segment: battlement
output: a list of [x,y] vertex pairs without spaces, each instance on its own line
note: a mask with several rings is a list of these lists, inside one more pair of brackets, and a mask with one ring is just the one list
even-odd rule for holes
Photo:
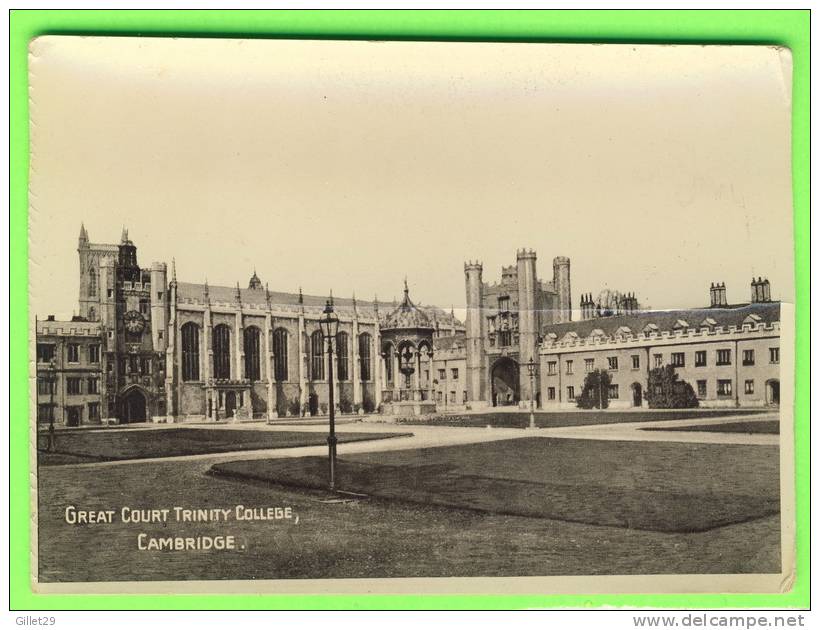
[[524,260],[528,259],[535,260],[537,257],[535,250],[523,248],[524,249],[517,250],[517,260]]
[[553,266],[559,266],[570,265],[570,258],[565,256],[556,256],[553,260]]
[[38,336],[70,336],[99,337],[101,333],[101,327],[100,322],[76,321],[41,320],[37,322],[36,331]]
[[554,334],[546,336],[540,347],[541,353],[548,354],[552,352],[583,348],[595,349],[665,344],[674,345],[682,343],[695,343],[705,340],[714,341],[716,337],[729,337],[735,335],[767,334],[780,336],[780,322],[762,323],[757,324],[746,323],[740,326],[736,325],[665,330],[654,330],[636,333],[631,331],[610,335],[592,334],[587,337],[580,337],[569,332],[559,339]]
[[475,261],[468,261],[464,263],[464,268],[465,272],[470,271],[482,271],[483,267],[482,263],[477,260]]

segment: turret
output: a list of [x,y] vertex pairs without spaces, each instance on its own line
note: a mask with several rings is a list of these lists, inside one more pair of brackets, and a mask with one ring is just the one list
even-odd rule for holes
[[553,285],[558,297],[557,304],[557,309],[553,316],[553,323],[559,323],[571,321],[572,315],[570,273],[570,258],[563,256],[558,256],[553,259]]
[[78,240],[78,249],[82,249],[88,247],[89,240],[88,235],[83,223],[81,223],[81,227]]
[[465,343],[467,378],[466,382],[468,402],[474,403],[485,400],[485,386],[483,352],[484,334],[483,299],[483,268],[480,262],[469,261],[464,264],[466,295],[466,322]]
[[116,290],[115,263],[113,259],[109,258],[104,258],[100,260],[99,275],[99,310],[98,317],[103,326],[111,330],[116,330]]
[[167,343],[168,292],[167,279],[167,267],[165,263],[153,262],[150,269],[151,285],[150,303],[151,307],[151,328],[153,347],[156,352],[166,351]]
[[533,396],[531,390],[529,374],[525,364],[537,357],[537,334],[540,327],[540,313],[538,307],[536,290],[538,284],[536,266],[536,253],[532,250],[522,249],[517,252],[518,309],[519,351],[519,365],[520,371],[519,378],[521,401],[529,401]]
[[133,282],[139,282],[141,273],[137,260],[137,249],[133,242],[129,239],[127,229],[123,228],[118,255],[119,272],[122,276],[122,280]]
[[253,273],[250,279],[248,285],[248,289],[253,290],[262,290],[263,286],[261,281],[257,274],[255,267]]
[[79,270],[80,277],[79,288],[79,305],[80,315],[93,320],[97,318],[88,316],[93,309],[93,314],[97,314],[97,308],[99,300],[99,293],[97,270],[93,268],[93,264],[89,252],[89,241],[88,234],[82,222],[78,240]]

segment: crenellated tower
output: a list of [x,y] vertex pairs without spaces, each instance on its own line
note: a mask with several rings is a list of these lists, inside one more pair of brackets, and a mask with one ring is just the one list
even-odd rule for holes
[[557,295],[557,302],[556,311],[553,317],[553,323],[571,322],[572,314],[570,274],[570,258],[563,256],[558,256],[553,259],[553,283],[554,289]]
[[468,403],[476,403],[486,400],[486,372],[484,351],[483,283],[482,275],[483,271],[482,263],[469,261],[464,265],[466,292],[466,337],[465,341],[467,377],[466,386]]
[[166,350],[168,339],[164,336],[167,329],[168,304],[167,267],[166,263],[153,262],[150,269],[150,293],[151,327],[153,348],[157,352],[162,352]]
[[531,395],[529,373],[525,364],[532,359],[536,361],[537,353],[537,340],[541,316],[537,291],[538,283],[536,265],[537,256],[534,250],[522,249],[517,252],[518,305],[519,355],[519,377],[520,391],[522,400],[529,400]]

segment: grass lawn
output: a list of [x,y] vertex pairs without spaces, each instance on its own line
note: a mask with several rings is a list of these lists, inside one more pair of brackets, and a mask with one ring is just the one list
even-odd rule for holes
[[[39,450],[39,465],[53,465],[77,463],[166,457],[251,450],[288,448],[326,444],[326,435],[318,433],[293,431],[275,431],[193,428],[170,428],[152,430],[70,431],[56,433],[56,450],[51,453]],[[379,439],[410,435],[409,433],[340,433],[339,442],[349,442]],[[44,448],[46,436],[40,435],[40,448]]]
[[[210,461],[155,461],[109,465],[104,468],[46,467],[39,471],[39,576],[43,582],[325,578],[577,575],[769,573],[780,571],[779,519],[776,515],[698,533],[665,533],[490,513],[397,501],[372,499],[346,504],[322,504],[323,494],[269,484],[242,482],[206,474]],[[110,525],[68,525],[65,520],[66,505],[85,509],[158,508],[177,506],[189,508],[230,508],[239,504],[250,507],[291,506],[300,520],[129,524],[117,517]],[[697,469],[697,464],[720,463],[724,458],[695,457],[693,464],[684,466],[684,474],[695,477],[691,484],[708,493],[709,476],[720,491],[735,491],[744,474],[749,477],[749,493],[760,492],[762,475],[770,473],[766,448],[748,452],[756,464],[739,457],[724,471]],[[245,551],[146,551],[137,549],[137,535],[142,532],[152,536],[236,535],[245,547]],[[648,468],[649,458],[640,459],[630,473],[622,462],[613,473],[613,485],[635,485],[679,488],[687,482],[671,469],[693,453],[689,450],[671,462],[652,456],[656,469]],[[603,477],[585,457],[585,465],[569,465],[569,482]],[[411,454],[393,453],[384,455],[403,463]],[[613,456],[600,463],[612,466]]]
[[780,434],[780,425],[779,421],[756,421],[754,422],[734,422],[721,424],[699,425],[693,425],[663,428],[659,427],[646,428],[640,429],[647,431],[693,431],[706,432],[729,433],[766,434]]
[[[599,411],[535,412],[536,425],[541,428],[547,428],[617,423],[710,418],[767,413],[767,410],[745,409],[685,409],[681,410],[618,411],[612,410]],[[488,425],[500,428],[526,428],[529,424],[529,411],[515,411],[513,412],[493,412],[469,414],[440,415],[428,417],[400,419],[399,424],[416,425],[483,427]]]
[[[778,448],[762,446],[556,439],[535,437],[456,446],[341,456],[338,468],[339,488],[384,499],[594,525],[666,532],[698,532],[779,513]],[[316,489],[326,487],[326,459],[318,457],[227,462],[213,465],[213,473],[263,482]]]

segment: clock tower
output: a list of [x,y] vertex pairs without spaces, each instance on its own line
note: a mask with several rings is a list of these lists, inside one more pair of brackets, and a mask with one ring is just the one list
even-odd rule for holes
[[107,410],[109,417],[117,417],[121,423],[148,422],[152,416],[165,416],[165,353],[164,330],[166,319],[163,297],[166,293],[165,265],[155,264],[149,269],[142,269],[137,262],[137,249],[124,227],[117,252],[114,274],[114,321],[108,323],[106,355],[108,366],[106,373]]

